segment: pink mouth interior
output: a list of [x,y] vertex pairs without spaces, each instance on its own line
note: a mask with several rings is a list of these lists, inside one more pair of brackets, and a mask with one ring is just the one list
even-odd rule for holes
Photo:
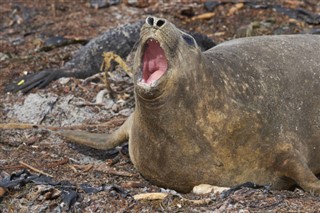
[[146,44],[146,47],[143,56],[143,71],[142,82],[147,84],[150,85],[161,77],[167,71],[168,65],[167,59],[166,59],[164,51],[160,46],[159,42],[153,39],[149,39]]

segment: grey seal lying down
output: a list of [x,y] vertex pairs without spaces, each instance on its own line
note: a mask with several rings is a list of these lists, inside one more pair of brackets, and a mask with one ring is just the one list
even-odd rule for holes
[[[101,35],[93,39],[77,51],[71,60],[66,63],[63,67],[47,69],[19,78],[5,86],[5,91],[10,92],[14,92],[21,91],[22,93],[26,93],[35,87],[42,88],[46,87],[49,83],[62,77],[86,78],[99,72],[103,59],[103,52],[113,52],[124,58],[128,56],[134,49],[135,45],[139,38],[139,32],[144,22],[142,20],[131,24],[127,24],[108,30]],[[206,36],[195,32],[190,32],[194,37],[202,50],[206,50],[214,46],[216,43]]]
[[231,186],[249,181],[259,184],[271,184],[273,189],[286,189],[295,184],[310,192],[320,195],[320,181],[316,176],[320,171],[320,35],[293,35],[250,37],[228,41],[201,53],[193,37],[181,31],[168,21],[149,16],[141,29],[139,46],[135,57],[134,80],[136,108],[134,112],[120,128],[111,134],[93,134],[77,131],[64,131],[58,133],[73,141],[99,149],[110,149],[129,139],[129,151],[132,162],[139,172],[146,178],[159,186],[174,189],[181,192],[188,192],[196,185],[205,183],[220,186]]

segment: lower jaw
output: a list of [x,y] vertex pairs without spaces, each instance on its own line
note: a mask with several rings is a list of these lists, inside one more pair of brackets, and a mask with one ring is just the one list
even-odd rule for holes
[[161,78],[161,77],[158,79],[154,80],[150,79],[150,76],[147,80],[143,79],[139,80],[137,83],[137,85],[145,88],[152,88],[157,86]]
[[138,81],[137,84],[138,87],[144,90],[149,91],[157,90],[158,82],[159,81],[155,81],[151,83],[146,83],[142,81]]
[[156,91],[162,90],[164,89],[160,89],[166,87],[165,85],[168,79],[168,69],[166,72],[162,74],[159,78],[155,78],[155,76],[153,76],[154,79],[152,80],[152,75],[150,75],[146,81],[143,77],[143,73],[141,73],[141,78],[138,78],[136,82],[136,87],[143,91],[143,90],[148,93],[152,91],[156,93]]
[[158,79],[150,84],[149,83],[145,83],[142,81],[138,81],[136,84],[135,89],[137,93],[143,97],[147,97],[145,98],[151,97],[155,97],[159,94],[162,89],[161,83]]

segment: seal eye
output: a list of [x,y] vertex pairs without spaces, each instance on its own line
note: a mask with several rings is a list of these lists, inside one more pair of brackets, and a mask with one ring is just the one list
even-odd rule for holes
[[182,37],[188,45],[195,47],[196,45],[195,44],[195,40],[190,36],[186,34],[182,34]]

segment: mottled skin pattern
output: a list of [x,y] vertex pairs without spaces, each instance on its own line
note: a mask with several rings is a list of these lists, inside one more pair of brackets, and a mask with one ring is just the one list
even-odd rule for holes
[[[77,142],[101,149],[111,148],[128,139],[130,156],[134,165],[145,178],[162,187],[174,189],[181,192],[188,192],[196,185],[205,183],[220,186],[231,186],[249,181],[259,184],[270,184],[275,189],[286,189],[297,184],[305,190],[320,195],[320,182],[315,175],[320,173],[320,36],[310,35],[267,36],[238,39],[223,43],[207,51],[202,53],[196,45],[187,44],[182,38],[182,32],[166,20],[162,19],[165,23],[160,27],[156,25],[158,19],[154,18],[155,22],[154,26],[146,23],[142,28],[140,45],[137,50],[134,71],[136,109],[123,126],[110,135],[92,135],[84,133],[66,131],[59,133]],[[141,84],[141,61],[145,43],[150,37],[158,40],[168,59],[169,67],[166,73],[153,85]]]
[[[71,60],[67,62],[64,66],[58,69],[46,69],[27,76],[24,76],[14,82],[6,85],[5,91],[14,92],[21,91],[25,93],[36,87],[43,88],[49,84],[49,83],[62,77],[86,78],[99,72],[103,59],[103,53],[106,52],[111,51],[124,58],[128,56],[130,52],[134,51],[134,47],[139,38],[140,29],[144,22],[143,20],[132,24],[126,24],[110,30],[93,39],[76,53]],[[199,44],[199,47],[203,50],[207,50],[216,44],[206,36],[195,32],[191,33]],[[16,84],[23,79],[25,83],[21,85]]]

